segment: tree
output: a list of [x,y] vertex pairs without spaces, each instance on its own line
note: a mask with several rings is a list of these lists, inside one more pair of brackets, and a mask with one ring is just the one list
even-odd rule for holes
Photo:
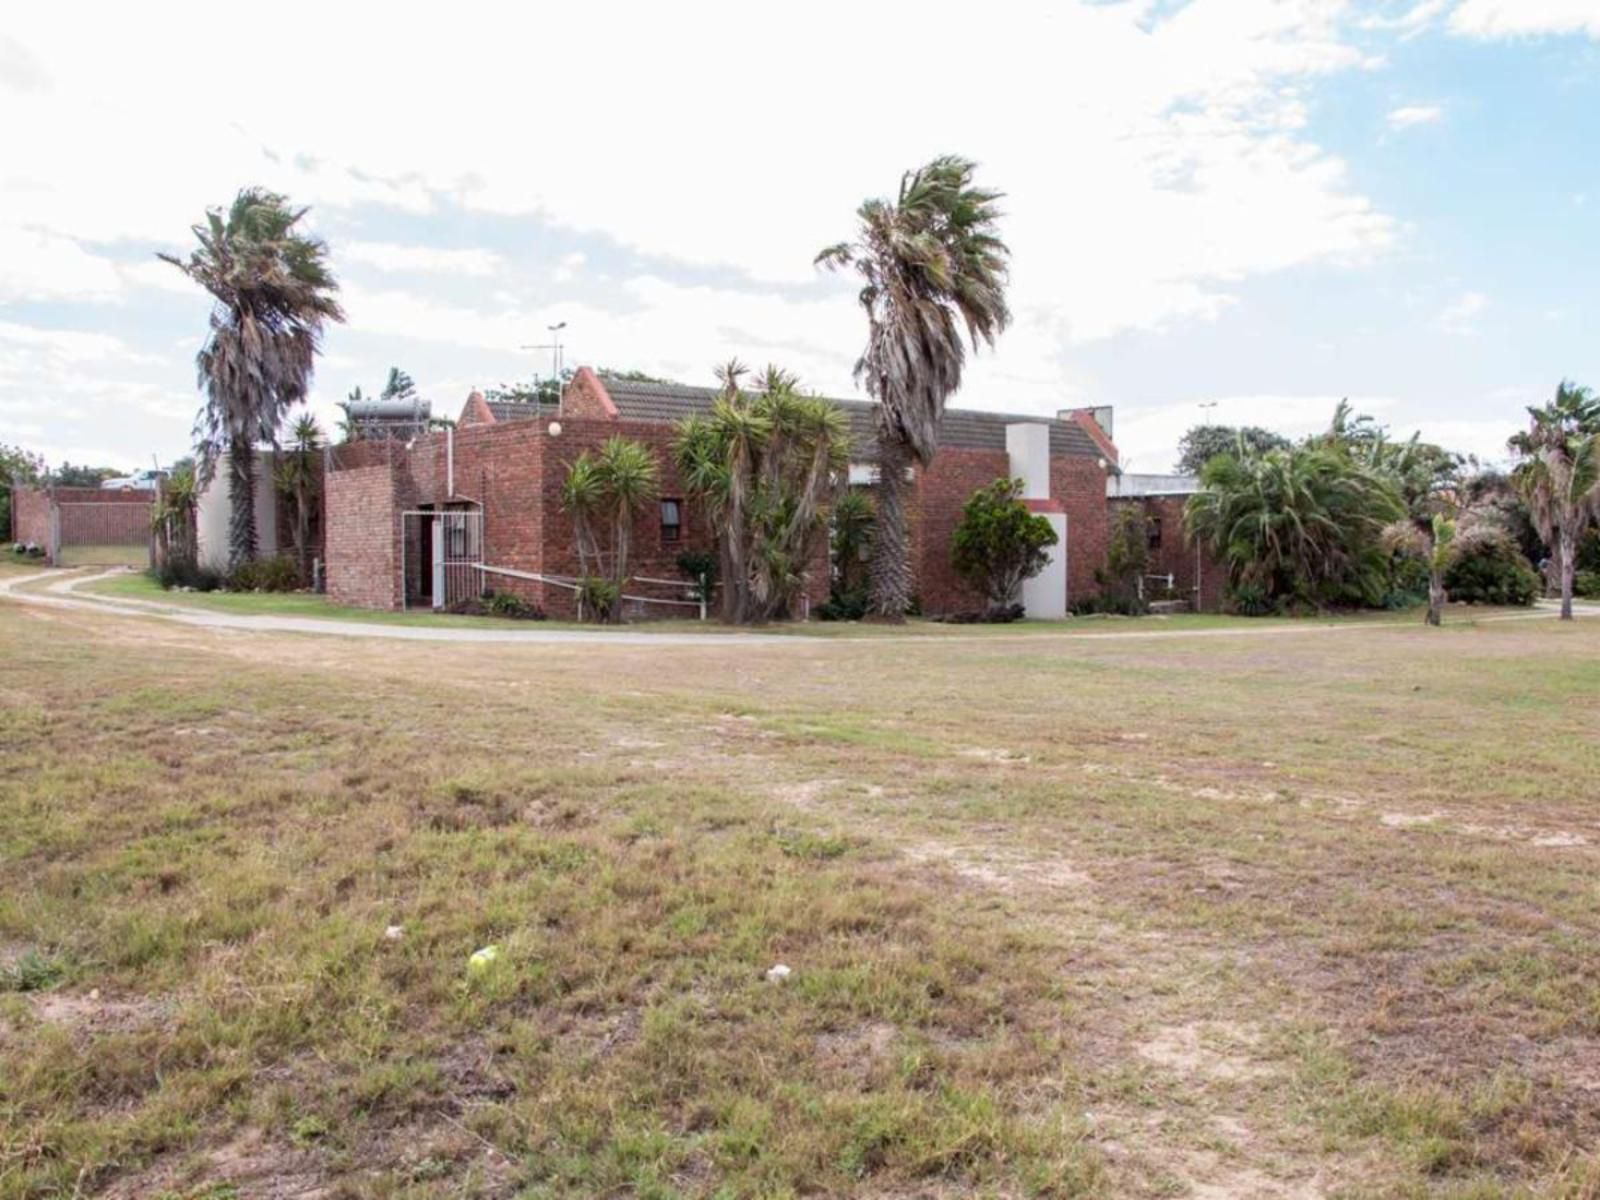
[[[620,600],[627,580],[632,526],[635,515],[657,496],[658,467],[653,451],[645,444],[620,437],[612,437],[594,455],[585,450],[569,467],[562,491],[563,505],[573,517],[584,590],[600,619],[621,620]],[[608,542],[603,548],[597,535],[604,529]]]
[[211,478],[220,455],[227,454],[230,489],[229,559],[232,569],[256,559],[258,552],[255,506],[257,443],[275,443],[285,411],[306,399],[326,321],[343,321],[343,313],[334,296],[338,287],[326,264],[326,245],[298,228],[307,210],[292,208],[285,197],[258,187],[241,190],[227,210],[208,209],[206,223],[191,227],[199,244],[187,260],[160,254],[213,297],[208,336],[196,358],[198,384],[207,397],[195,424],[203,484]]
[[380,394],[380,401],[414,401],[418,397],[413,379],[407,373],[396,366],[391,366],[386,383]]
[[1384,529],[1405,511],[1391,481],[1349,454],[1326,446],[1306,444],[1262,453],[1214,457],[1201,472],[1201,490],[1190,498],[1184,514],[1188,530],[1224,565],[1234,603],[1243,612],[1262,612],[1289,605],[1379,604],[1388,587],[1387,557],[1379,540]]
[[153,519],[157,543],[157,565],[163,569],[163,580],[182,577],[194,568],[197,556],[196,529],[199,490],[193,460],[178,463],[162,483]]
[[838,480],[848,464],[849,430],[843,411],[827,400],[803,395],[794,376],[769,365],[755,394],[742,390],[743,366],[735,359],[717,371],[723,387],[708,415],[690,417],[680,424],[674,450],[681,479],[709,514],[722,566],[724,619],[736,623],[761,622],[790,615],[809,578],[810,565],[820,550]]
[[867,570],[876,528],[876,513],[870,492],[863,489],[848,489],[840,496],[833,506],[830,552],[832,572],[831,601],[853,611],[865,612],[868,586]]
[[1103,575],[1104,583],[1111,588],[1119,603],[1118,611],[1135,614],[1147,611],[1142,599],[1140,583],[1150,564],[1149,525],[1144,508],[1138,503],[1124,503],[1116,507]]
[[1415,556],[1427,567],[1429,584],[1425,623],[1440,626],[1447,597],[1446,579],[1459,517],[1462,513],[1462,457],[1435,445],[1421,442],[1417,433],[1404,443],[1391,442],[1380,432],[1376,437],[1356,441],[1350,448],[1356,459],[1390,481],[1403,509],[1403,516],[1385,533],[1385,541],[1392,549]]
[[42,477],[46,469],[44,461],[41,457],[18,446],[0,443],[0,540],[10,541],[13,537],[11,509],[13,487],[34,485]]
[[76,465],[69,462],[63,462],[61,467],[50,473],[50,481],[58,487],[97,488],[106,480],[115,478],[123,474],[116,469],[109,467],[92,468],[86,465]]
[[1009,249],[996,233],[1001,193],[973,186],[974,163],[947,154],[903,176],[896,200],[868,199],[857,209],[858,240],[827,247],[815,261],[832,269],[853,268],[864,282],[858,298],[868,317],[868,341],[854,372],[877,404],[878,526],[871,565],[872,609],[880,617],[903,621],[914,587],[906,507],[907,475],[914,463],[929,464],[935,455],[945,404],[961,385],[965,359],[962,328],[976,351],[980,341],[991,345],[1011,320],[1006,301]]
[[310,543],[309,527],[312,504],[323,478],[318,460],[323,444],[323,434],[315,418],[309,413],[302,413],[291,426],[290,444],[277,463],[276,480],[279,491],[289,498],[294,508],[295,522],[295,554],[302,586],[309,585],[311,578],[309,557]]
[[1235,454],[1241,444],[1251,453],[1260,454],[1270,450],[1287,448],[1289,441],[1277,433],[1255,426],[1238,427],[1214,424],[1202,424],[1190,428],[1180,440],[1177,472],[1184,475],[1198,476],[1208,461],[1220,454]]
[[1001,479],[973,494],[967,501],[952,538],[952,564],[956,572],[980,590],[987,601],[986,617],[1000,616],[1018,603],[1022,582],[1037,575],[1049,561],[1048,549],[1059,540],[1048,519],[1032,513],[1021,498],[1024,485],[1020,479]]
[[1510,438],[1509,445],[1519,459],[1511,477],[1545,543],[1554,550],[1561,597],[1561,619],[1571,619],[1576,550],[1584,532],[1600,510],[1600,401],[1587,389],[1563,380],[1550,404],[1529,408],[1530,428]]

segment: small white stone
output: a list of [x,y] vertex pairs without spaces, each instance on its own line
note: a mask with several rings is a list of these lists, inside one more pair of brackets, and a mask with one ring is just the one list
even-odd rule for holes
[[405,931],[402,925],[389,925],[384,932],[384,937],[388,940],[395,941],[400,940],[404,935]]
[[766,978],[772,982],[784,982],[791,974],[791,970],[787,965],[780,963],[770,968],[766,973]]
[[99,1002],[101,994],[99,988],[95,988],[90,991],[88,999],[92,1002]]

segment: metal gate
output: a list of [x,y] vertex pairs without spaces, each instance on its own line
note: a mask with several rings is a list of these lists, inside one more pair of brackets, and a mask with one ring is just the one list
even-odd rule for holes
[[483,561],[483,520],[481,511],[459,509],[409,511],[402,514],[401,564],[405,608],[424,607],[443,609],[481,597],[484,590]]

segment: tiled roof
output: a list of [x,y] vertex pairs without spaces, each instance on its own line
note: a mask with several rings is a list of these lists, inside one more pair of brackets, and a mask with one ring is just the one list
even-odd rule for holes
[[[1074,422],[1043,416],[999,413],[951,407],[945,412],[940,439],[942,445],[970,449],[1005,450],[1005,426],[1020,422],[1049,424],[1052,455],[1099,458],[1103,453],[1088,434]],[[650,383],[607,378],[602,380],[622,419],[657,422],[675,422],[693,414],[708,412],[717,393],[712,389],[682,385]],[[875,442],[876,405],[866,401],[836,398],[833,402],[845,411],[850,421],[857,454],[870,454]],[[502,419],[495,405],[497,419]]]

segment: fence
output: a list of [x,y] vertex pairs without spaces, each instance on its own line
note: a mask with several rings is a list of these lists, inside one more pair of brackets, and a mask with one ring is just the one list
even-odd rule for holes
[[18,489],[14,493],[14,540],[40,545],[54,566],[115,565],[147,566],[150,561],[154,496],[150,491],[117,492],[86,488]]

